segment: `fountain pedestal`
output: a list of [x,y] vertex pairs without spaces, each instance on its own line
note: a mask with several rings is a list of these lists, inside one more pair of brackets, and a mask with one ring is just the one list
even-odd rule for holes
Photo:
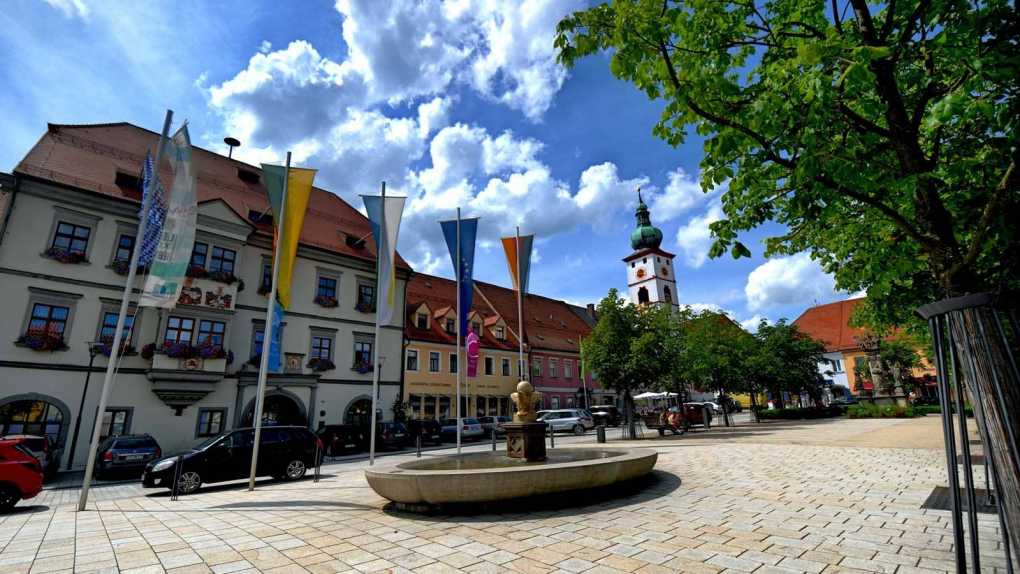
[[545,435],[547,431],[547,423],[531,422],[510,422],[503,425],[506,432],[507,456],[513,458],[522,458],[528,461],[546,461],[546,454]]

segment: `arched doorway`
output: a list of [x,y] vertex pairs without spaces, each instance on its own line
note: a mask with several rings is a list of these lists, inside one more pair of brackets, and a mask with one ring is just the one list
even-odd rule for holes
[[[287,425],[306,426],[308,421],[303,409],[296,399],[281,393],[266,395],[264,404],[262,421],[265,426],[283,426]],[[250,427],[254,425],[254,398],[246,410],[241,422],[241,427]]]
[[371,422],[371,409],[372,407],[370,398],[359,398],[350,403],[345,413],[345,424],[361,426],[370,426]]
[[638,291],[638,301],[641,305],[649,302],[649,293],[646,287],[641,286]]
[[70,422],[70,412],[62,402],[52,397],[34,393],[11,396],[0,401],[0,436],[11,434],[28,434],[48,437],[55,448],[62,449],[67,435],[67,429]]

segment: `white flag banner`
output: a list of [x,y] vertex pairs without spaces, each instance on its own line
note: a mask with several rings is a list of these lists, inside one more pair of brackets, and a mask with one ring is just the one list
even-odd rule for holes
[[384,325],[392,323],[396,307],[397,295],[395,268],[395,249],[397,244],[402,213],[406,198],[385,196],[362,196],[365,204],[367,213],[372,225],[373,237],[376,243],[379,260],[379,275],[377,279],[377,294],[376,298],[377,324]]
[[[192,150],[186,124],[178,130],[167,144],[166,152],[174,172],[174,179],[169,198],[164,223],[156,252],[139,301],[139,306],[172,308],[176,305],[186,278],[193,248],[197,223],[196,175],[192,161]],[[153,170],[159,174],[159,165]]]

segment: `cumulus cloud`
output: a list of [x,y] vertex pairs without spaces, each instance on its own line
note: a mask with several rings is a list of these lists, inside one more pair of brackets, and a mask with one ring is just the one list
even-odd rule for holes
[[717,200],[712,202],[706,211],[700,215],[692,217],[677,230],[676,241],[683,253],[684,261],[687,266],[694,268],[700,268],[708,259],[708,253],[712,243],[710,224],[723,218],[724,216],[720,202]]
[[771,259],[756,268],[749,274],[745,288],[748,309],[755,311],[791,304],[799,304],[806,305],[812,302],[830,298],[834,292],[834,279],[822,270],[818,263],[812,260],[806,252],[790,256]]
[[87,20],[90,14],[89,6],[82,0],[44,0],[46,4],[60,11],[67,18],[79,18],[83,20]]
[[675,219],[687,211],[704,203],[719,194],[724,186],[718,186],[706,194],[702,189],[697,177],[688,174],[682,168],[678,168],[668,174],[668,182],[663,191],[652,196],[649,206],[656,221],[667,221]]
[[756,333],[760,325],[762,320],[768,322],[767,318],[758,314],[756,314],[751,317],[747,319],[740,322],[741,327],[748,331],[752,333]]

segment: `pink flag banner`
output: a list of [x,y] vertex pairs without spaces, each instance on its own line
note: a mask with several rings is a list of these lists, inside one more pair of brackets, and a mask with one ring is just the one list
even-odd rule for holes
[[479,350],[480,344],[478,335],[473,330],[470,326],[466,340],[467,366],[466,377],[477,377],[477,370],[479,355]]

